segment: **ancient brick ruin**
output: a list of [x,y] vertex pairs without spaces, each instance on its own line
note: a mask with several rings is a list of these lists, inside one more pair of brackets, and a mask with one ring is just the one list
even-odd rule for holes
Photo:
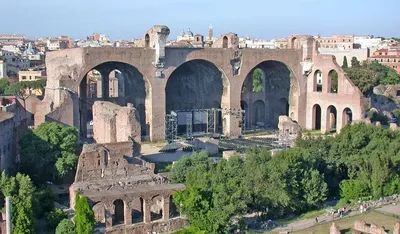
[[[347,123],[364,118],[363,96],[331,55],[323,55],[318,52],[318,42],[308,35],[293,35],[288,38],[288,49],[262,49],[238,48],[238,37],[235,33],[224,34],[210,47],[193,48],[165,46],[170,31],[167,26],[156,25],[144,34],[139,47],[129,48],[104,47],[100,48],[76,48],[46,53],[47,83],[46,97],[37,106],[38,112],[35,116],[35,126],[45,121],[54,121],[77,127],[83,137],[87,136],[87,125],[90,106],[82,104],[100,100],[111,101],[123,106],[130,102],[138,110],[143,135],[152,140],[164,140],[166,135],[165,117],[170,111],[219,108],[223,110],[218,122],[218,131],[227,136],[237,137],[242,133],[239,122],[243,119],[234,114],[239,110],[245,110],[246,126],[262,125],[277,128],[279,115],[287,115],[303,129],[318,129],[326,133],[334,128],[338,133]],[[99,71],[102,82],[101,97],[92,98],[89,94],[88,73],[93,70]],[[120,71],[123,76],[118,82],[121,96],[116,97],[110,95],[109,74],[115,70]],[[256,92],[251,89],[254,84],[252,75],[256,68],[261,71],[262,89]],[[333,78],[337,76],[337,87],[333,87]]]
[[[169,184],[166,178],[154,173],[154,165],[141,159],[139,154],[135,153],[135,146],[139,142],[135,142],[137,123],[135,116],[135,110],[132,106],[124,107],[119,107],[111,103],[99,102],[94,104],[94,124],[95,140],[102,143],[85,144],[79,158],[75,181],[70,188],[70,195],[71,207],[73,207],[76,192],[81,191],[84,196],[88,197],[95,213],[96,220],[100,225],[99,232],[104,233],[167,233],[178,230],[186,225],[186,220],[180,217],[172,200],[172,192],[184,189],[184,184]],[[116,130],[115,123],[119,124],[125,128]],[[96,129],[103,125],[107,125],[107,128],[101,128],[101,132]]]
[[362,233],[375,234],[388,234],[385,229],[384,227],[379,227],[375,224],[374,223],[368,224],[364,221],[355,221],[354,225],[354,229]]

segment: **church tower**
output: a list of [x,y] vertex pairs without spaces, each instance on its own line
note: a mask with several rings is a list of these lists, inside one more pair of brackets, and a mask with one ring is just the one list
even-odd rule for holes
[[208,31],[208,40],[212,40],[213,36],[213,28],[211,23],[210,23]]

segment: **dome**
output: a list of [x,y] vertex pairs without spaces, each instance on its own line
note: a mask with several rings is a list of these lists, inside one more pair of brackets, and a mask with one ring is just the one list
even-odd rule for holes
[[186,33],[187,36],[189,36],[193,37],[193,33],[191,32],[190,28],[189,28]]

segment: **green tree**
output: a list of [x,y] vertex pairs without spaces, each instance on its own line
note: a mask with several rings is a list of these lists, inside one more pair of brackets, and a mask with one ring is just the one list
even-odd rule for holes
[[76,129],[72,127],[67,127],[57,123],[51,123],[47,122],[42,124],[32,131],[28,130],[19,142],[21,153],[20,171],[31,176],[35,182],[41,184],[48,180],[54,180],[55,176],[63,177],[74,170],[76,166],[78,158],[76,152],[78,136],[78,133]]
[[58,208],[55,209],[47,214],[46,217],[46,219],[48,226],[51,230],[55,230],[59,223],[63,220],[68,218],[68,214],[62,210]]
[[400,109],[396,109],[391,112],[394,118],[397,118],[400,122]]
[[263,88],[262,71],[260,68],[256,68],[253,72],[252,74],[253,88],[253,92],[262,92]]
[[[32,94],[29,90],[32,89],[41,89],[43,94],[46,83],[46,79],[40,79],[42,80],[28,81],[23,81],[17,82],[7,87],[4,91],[6,95],[10,95],[15,96],[22,100],[23,102],[24,109],[26,110],[26,101]],[[26,117],[26,112],[25,110],[25,119]]]
[[357,57],[352,57],[351,62],[351,66],[355,68],[356,68],[361,66],[359,61],[358,61]]
[[345,56],[344,55],[342,68],[348,68],[348,66],[347,57]]
[[93,232],[93,228],[95,224],[94,214],[93,211],[89,205],[87,197],[82,196],[80,193],[77,193],[75,199],[75,204],[74,208],[75,212],[74,220],[76,227],[76,229],[77,233],[82,234],[92,234]]
[[385,78],[380,81],[381,84],[386,85],[396,85],[400,83],[400,76],[393,68],[389,67],[387,67],[387,70]]
[[0,76],[0,94],[4,94],[5,90],[8,88],[9,84],[9,83],[8,79],[4,78],[1,78]]
[[354,84],[359,88],[361,92],[365,94],[369,93],[372,89],[372,88],[378,84],[378,79],[375,72],[369,69],[361,68],[354,67],[345,69],[345,71]]
[[7,177],[3,171],[0,180],[0,186],[2,197],[10,196],[11,198],[12,209],[11,210],[12,214],[13,234],[29,234],[34,233],[35,221],[33,213],[34,209],[33,205],[34,201],[35,188],[30,180],[29,176],[25,176],[19,173],[14,177]]
[[77,234],[74,223],[71,220],[67,219],[63,219],[58,225],[55,231],[55,234]]
[[304,198],[310,207],[314,208],[318,208],[322,206],[327,197],[328,191],[328,187],[327,185],[320,174],[317,170],[313,169],[306,172],[301,182],[303,186],[304,194]]

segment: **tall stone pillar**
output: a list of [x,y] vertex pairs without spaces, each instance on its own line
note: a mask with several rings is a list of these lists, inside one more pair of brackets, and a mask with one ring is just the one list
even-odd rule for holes
[[150,201],[145,199],[142,201],[144,202],[143,207],[144,207],[143,214],[143,222],[146,223],[150,223],[151,221],[151,216],[150,205]]
[[106,204],[105,211],[105,222],[106,228],[111,228],[113,224],[112,221],[112,217],[114,208],[113,204]]
[[321,131],[322,133],[326,133],[329,129],[328,116],[327,109],[321,106]]
[[132,208],[130,207],[128,202],[124,201],[124,224],[127,225],[131,225],[132,223]]
[[[239,127],[239,121],[241,121],[241,116],[240,112],[241,108],[240,106],[241,96],[241,88],[237,89],[236,86],[239,87],[239,82],[232,82],[235,80],[232,78],[229,86],[224,88],[221,107],[222,109],[223,133],[228,136],[232,137],[236,137],[241,135],[241,127]],[[224,81],[224,86],[227,85]]]
[[167,197],[163,197],[163,215],[162,219],[165,221],[169,220],[170,208],[170,200],[168,195]]
[[153,78],[154,82],[151,85],[151,89],[146,83],[146,88],[148,91],[145,102],[146,120],[146,126],[149,126],[149,136],[151,141],[164,140],[165,138],[165,129],[166,101],[165,87],[166,83],[166,79]]
[[87,138],[87,129],[88,113],[87,94],[87,76],[85,76],[80,84],[79,91],[79,97],[80,95],[79,102],[80,124],[79,133],[80,131],[80,136],[83,138]]
[[105,69],[100,71],[102,81],[101,79],[102,96],[102,98],[103,100],[108,101],[109,99],[109,75],[111,71]]
[[341,129],[345,126],[344,124],[346,123],[344,118],[346,118],[346,116],[344,116],[342,112],[340,112],[337,108],[337,116],[336,114],[337,119],[335,120],[337,120],[336,129],[337,133],[340,133]]

